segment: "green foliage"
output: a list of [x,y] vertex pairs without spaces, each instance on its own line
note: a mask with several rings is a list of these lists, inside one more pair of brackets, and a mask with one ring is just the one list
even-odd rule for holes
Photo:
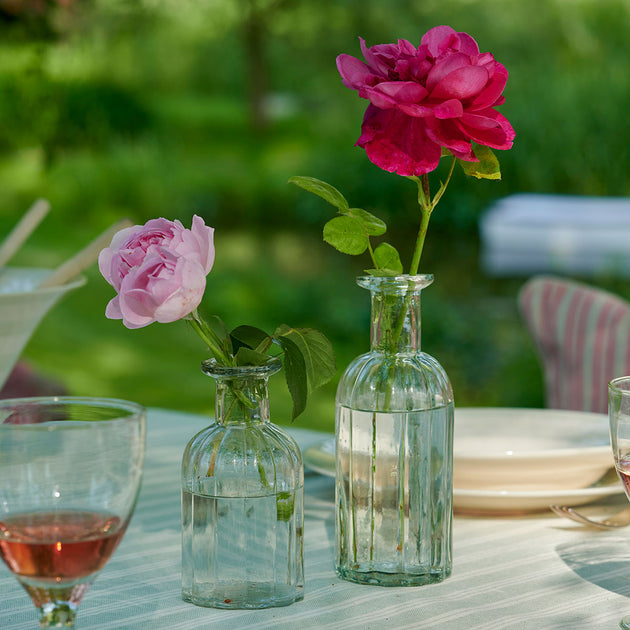
[[323,236],[324,241],[330,244],[342,253],[353,255],[359,255],[365,252],[369,244],[369,236],[364,226],[358,221],[352,217],[346,216],[332,218],[324,225]]
[[302,176],[294,176],[289,179],[289,183],[293,183],[310,192],[317,195],[341,211],[347,210],[349,206],[347,201],[340,191],[327,183],[312,177]]
[[219,364],[227,366],[262,366],[275,360],[278,356],[277,348],[281,349],[286,380],[293,402],[292,421],[306,410],[308,396],[313,390],[326,384],[334,375],[336,368],[333,347],[329,340],[317,330],[305,328],[292,328],[286,325],[278,326],[272,336],[261,329],[248,325],[241,325],[228,332],[226,326],[217,315],[206,321],[195,310],[188,319],[197,333],[207,342],[209,350]]
[[308,393],[308,385],[307,381],[305,359],[296,343],[291,339],[285,336],[279,336],[278,341],[284,353],[284,362],[286,382],[293,401],[292,420],[299,416],[305,409]]
[[321,197],[337,208],[342,216],[331,219],[324,225],[323,234],[323,240],[342,253],[353,255],[360,255],[369,249],[374,268],[366,270],[369,274],[377,276],[394,276],[402,273],[403,268],[397,250],[388,243],[382,243],[373,251],[370,245],[370,237],[385,235],[387,227],[385,222],[371,213],[361,208],[350,208],[346,199],[337,189],[327,183],[312,177],[294,176],[288,180],[306,190]]
[[379,267],[375,270],[367,270],[372,275],[390,275],[395,276],[403,273],[403,267],[398,253],[396,249],[388,243],[382,242],[374,251],[374,259]]
[[[13,260],[14,264],[56,266],[123,214],[140,223],[157,215],[189,221],[195,211],[216,228],[217,260],[209,278],[208,309],[227,320],[254,321],[271,331],[278,318],[323,330],[333,342],[341,368],[368,345],[369,309],[367,298],[350,280],[367,266],[363,258],[342,257],[315,241],[328,217],[318,196],[299,194],[285,183],[294,172],[306,172],[336,183],[353,205],[378,214],[388,226],[386,239],[407,259],[409,230],[417,221],[417,203],[400,179],[375,167],[355,144],[366,103],[343,86],[333,63],[340,51],[359,56],[358,34],[370,45],[405,38],[417,45],[422,31],[441,23],[472,33],[483,51],[491,51],[510,73],[502,111],[518,132],[513,149],[500,155],[503,180],[471,182],[457,171],[433,216],[422,264],[437,277],[423,301],[423,348],[440,359],[453,381],[458,405],[543,405],[541,369],[514,305],[523,278],[486,278],[479,266],[478,217],[492,201],[517,191],[594,195],[630,196],[630,128],[627,123],[630,12],[626,0],[584,0],[572,3],[556,0],[536,4],[488,0],[362,2],[266,3],[263,58],[267,77],[268,128],[255,132],[250,123],[250,90],[239,3],[217,0],[210,3],[95,0],[73,4],[73,19],[64,20],[62,37],[41,37],[25,23],[0,24],[0,208],[0,231],[6,234],[36,197],[51,199],[52,213]],[[44,319],[24,354],[38,369],[63,381],[73,394],[123,396],[148,404],[194,411],[211,410],[211,386],[195,366],[207,355],[187,326],[150,327],[129,340],[129,333],[103,315],[111,291],[92,269],[89,284],[60,302]],[[332,431],[334,380],[311,394],[302,422]],[[294,403],[281,380],[272,381],[272,418],[287,422]],[[588,280],[623,294],[629,292],[623,279],[599,277]],[[375,257],[382,236],[373,236]],[[435,175],[443,179],[446,160]]]
[[475,154],[479,161],[477,162],[470,162],[462,160],[458,160],[465,174],[480,179],[500,180],[501,178],[499,161],[493,151],[488,147],[481,145],[475,145],[474,150]]
[[291,328],[283,324],[275,332],[274,336],[281,344],[283,340],[291,339],[303,357],[308,385],[310,390],[320,387],[329,381],[336,371],[335,357],[331,343],[322,333],[314,329],[304,328]]

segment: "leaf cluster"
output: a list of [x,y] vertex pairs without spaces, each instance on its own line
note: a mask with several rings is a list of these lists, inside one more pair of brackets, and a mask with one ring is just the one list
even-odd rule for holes
[[[387,228],[386,223],[376,216],[360,208],[352,208],[341,192],[330,184],[315,178],[304,176],[293,176],[288,181],[307,191],[319,196],[337,209],[339,215],[324,224],[323,239],[339,251],[351,255],[359,255],[368,250],[374,267],[364,270],[369,274],[375,276],[397,276],[403,274],[403,266],[398,252],[394,246],[386,242],[382,242],[376,247],[372,248],[371,237],[385,235]],[[481,179],[501,179],[499,163],[491,149],[486,146],[474,144],[474,149],[477,162],[467,162],[453,156],[450,151],[442,149],[442,157],[452,157],[451,166],[445,181],[441,183],[435,195],[431,198],[428,175],[408,176],[410,180],[415,181],[418,187],[418,201],[421,211],[420,228],[409,273],[416,274],[430,216],[446,190],[452,175],[455,162],[459,163],[466,175]]]
[[227,357],[232,366],[262,366],[279,357],[283,357],[283,364],[287,385],[293,401],[292,420],[296,418],[305,410],[309,393],[330,380],[336,372],[336,365],[334,353],[331,343],[320,331],[310,328],[292,328],[285,324],[278,326],[272,335],[259,328],[247,325],[241,325],[230,331],[219,317],[215,316],[204,322],[217,342],[223,355]]
[[324,225],[323,234],[323,239],[340,252],[351,255],[359,255],[368,250],[374,267],[365,270],[368,274],[378,276],[398,276],[404,271],[399,254],[395,247],[386,242],[382,242],[373,249],[370,238],[385,235],[387,228],[385,222],[376,216],[361,208],[351,208],[348,202],[341,192],[329,184],[315,178],[303,176],[290,177],[289,182],[297,185],[307,191],[319,196],[337,209],[339,215],[331,219]]

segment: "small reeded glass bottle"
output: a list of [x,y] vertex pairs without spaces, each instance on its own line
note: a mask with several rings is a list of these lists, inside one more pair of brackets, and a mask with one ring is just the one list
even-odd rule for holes
[[336,404],[336,570],[339,576],[352,582],[390,586],[413,586],[441,581],[450,575],[452,562],[452,450],[454,405],[451,384],[444,370],[434,358],[420,350],[420,292],[434,280],[430,275],[389,277],[359,277],[357,283],[371,292],[371,351],[355,359],[345,371],[338,386]]
[[293,438],[269,420],[268,378],[281,368],[280,360],[263,366],[224,367],[209,359],[202,364],[202,371],[216,380],[216,421],[191,439],[184,452],[182,466],[182,598],[199,606],[226,608],[261,608],[287,605],[304,598],[303,557],[303,503],[304,481],[301,453]]

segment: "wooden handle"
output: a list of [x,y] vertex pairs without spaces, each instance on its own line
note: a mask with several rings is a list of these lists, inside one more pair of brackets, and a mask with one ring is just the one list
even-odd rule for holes
[[5,266],[8,261],[26,240],[39,224],[50,210],[50,205],[48,201],[44,199],[38,199],[23,216],[6,238],[0,247],[0,269]]
[[113,236],[121,229],[132,226],[134,224],[127,219],[123,219],[112,226],[102,233],[76,254],[60,266],[40,284],[40,288],[55,286],[59,286],[69,281],[78,275],[97,260],[100,251],[110,244]]

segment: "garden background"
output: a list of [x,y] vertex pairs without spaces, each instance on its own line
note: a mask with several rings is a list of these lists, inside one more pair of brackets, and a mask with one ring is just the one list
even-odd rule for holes
[[[526,277],[489,278],[479,265],[478,218],[492,201],[515,192],[629,196],[630,128],[626,112],[630,98],[630,3],[625,0],[387,0],[0,0],[0,234],[6,234],[37,197],[49,198],[53,210],[11,263],[23,266],[56,266],[119,218],[128,217],[138,224],[160,215],[189,225],[194,212],[215,228],[216,259],[202,308],[233,326],[248,323],[271,331],[280,323],[319,328],[334,342],[339,369],[336,379],[315,395],[299,426],[333,430],[334,394],[339,375],[351,359],[369,347],[369,299],[353,280],[369,264],[366,258],[345,257],[321,241],[321,231],[334,209],[286,182],[294,174],[322,178],[342,190],[351,203],[387,219],[390,241],[401,250],[407,268],[418,220],[414,183],[381,171],[355,146],[366,102],[342,85],[334,63],[342,51],[360,57],[359,35],[372,45],[404,38],[418,45],[422,32],[443,23],[473,35],[483,51],[491,51],[511,72],[500,111],[510,119],[518,135],[513,150],[498,153],[504,178],[499,182],[471,180],[458,170],[432,218],[420,271],[434,273],[436,282],[423,292],[423,349],[438,358],[451,377],[458,406],[544,406],[541,368],[517,310],[516,296]],[[103,315],[113,291],[93,266],[87,274],[89,284],[64,298],[45,318],[25,350],[25,358],[43,372],[64,382],[72,394],[122,397],[157,406],[212,414],[214,384],[198,370],[205,353],[201,342],[184,322],[130,331]],[[282,377],[273,377],[271,408],[274,421],[288,423],[290,402]],[[630,297],[628,279],[600,276],[587,281]]]

